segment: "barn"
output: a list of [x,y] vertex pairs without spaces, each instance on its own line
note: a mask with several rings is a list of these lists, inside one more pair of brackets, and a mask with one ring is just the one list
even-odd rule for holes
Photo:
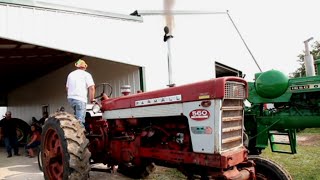
[[103,83],[109,83],[113,88],[113,97],[120,96],[120,87],[124,85],[130,85],[133,93],[139,90],[145,91],[144,71],[144,67],[128,63],[124,63],[126,60],[112,56],[102,56],[102,54],[91,49],[100,44],[93,44],[90,40],[90,34],[86,34],[81,27],[85,25],[96,29],[100,23],[112,23],[116,22],[125,23],[132,23],[141,22],[140,18],[127,15],[116,14],[97,11],[79,8],[65,7],[47,3],[41,4],[36,4],[32,1],[1,1],[0,6],[0,75],[0,106],[6,106],[12,113],[13,117],[22,119],[28,123],[31,122],[32,117],[39,119],[44,111],[51,113],[55,112],[59,107],[64,106],[67,111],[71,112],[66,97],[65,84],[68,73],[75,69],[74,64],[79,58],[84,59],[88,65],[87,71],[91,73],[94,79],[96,85]]

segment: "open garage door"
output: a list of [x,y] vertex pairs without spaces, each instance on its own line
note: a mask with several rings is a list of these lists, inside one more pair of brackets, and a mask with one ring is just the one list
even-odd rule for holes
[[243,77],[242,71],[239,70],[226,65],[216,61],[213,63],[215,64],[214,69],[215,73],[214,73],[216,78],[221,77],[228,76],[232,76]]
[[11,91],[37,78],[49,73],[62,67],[82,57],[82,55],[75,54],[61,51],[25,43],[0,38],[0,99],[1,105],[3,105],[7,102],[6,95]]

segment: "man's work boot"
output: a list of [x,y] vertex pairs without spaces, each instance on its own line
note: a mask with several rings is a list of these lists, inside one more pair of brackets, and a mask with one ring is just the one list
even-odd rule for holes
[[12,154],[10,152],[7,157],[8,158],[12,157]]

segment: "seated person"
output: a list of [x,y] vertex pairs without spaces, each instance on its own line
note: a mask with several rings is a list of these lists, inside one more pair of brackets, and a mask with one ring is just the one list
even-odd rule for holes
[[41,136],[40,132],[36,129],[36,125],[32,124],[34,125],[31,125],[31,130],[32,132],[30,140],[26,146],[27,147],[25,147],[29,154],[29,157],[35,157],[33,149],[34,148],[40,145],[41,143]]

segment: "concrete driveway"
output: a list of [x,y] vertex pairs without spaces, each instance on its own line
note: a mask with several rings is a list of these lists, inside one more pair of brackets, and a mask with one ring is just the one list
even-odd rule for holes
[[[14,156],[10,158],[7,158],[7,154],[4,147],[0,147],[0,179],[13,179],[22,180],[45,179],[43,178],[43,174],[40,170],[39,171],[37,158],[31,158],[23,156],[24,155],[18,156]],[[22,152],[22,148],[20,148],[20,154]]]
[[[10,158],[7,158],[7,154],[4,147],[0,147],[0,180],[44,180],[43,173],[39,170],[37,158],[30,158],[23,155],[22,154],[23,149],[21,146],[20,149],[21,156],[14,156]],[[128,180],[130,179],[125,177],[120,174],[116,173],[113,174],[105,172],[101,172],[91,171],[90,174],[90,178],[88,179],[103,180]],[[101,165],[100,168],[102,168]]]

